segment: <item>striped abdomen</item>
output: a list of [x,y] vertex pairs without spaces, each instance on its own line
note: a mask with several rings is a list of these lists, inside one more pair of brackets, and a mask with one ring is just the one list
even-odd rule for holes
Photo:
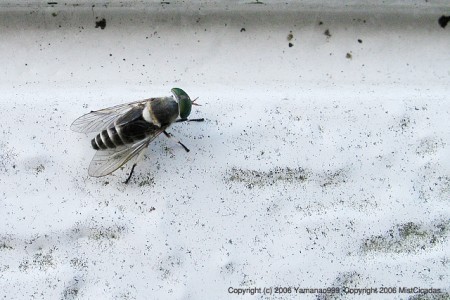
[[111,128],[104,130],[94,138],[91,142],[92,147],[96,150],[108,149],[112,149],[125,144],[131,144],[150,136],[154,136],[167,128],[170,124],[174,122],[178,115],[178,104],[172,97],[165,97],[163,98],[155,98],[149,99],[145,105],[140,105],[135,107],[119,118]]
[[147,122],[143,119],[139,119],[131,122],[130,123],[112,127],[104,130],[93,139],[91,141],[91,145],[95,150],[108,149],[112,149],[125,144],[131,144],[143,139],[160,131],[163,129],[155,125]]

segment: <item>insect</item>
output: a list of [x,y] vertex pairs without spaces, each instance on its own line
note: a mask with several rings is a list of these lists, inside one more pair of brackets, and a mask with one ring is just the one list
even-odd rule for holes
[[[142,159],[144,152],[152,141],[163,132],[169,139],[172,135],[165,130],[175,122],[195,121],[199,122],[205,119],[187,119],[191,111],[192,105],[200,105],[191,100],[187,93],[178,87],[171,90],[174,96],[151,98],[119,105],[91,112],[80,117],[72,123],[71,129],[76,132],[86,133],[99,132],[91,141],[91,147],[97,151],[89,166],[88,172],[90,176],[101,177],[110,174],[131,160],[136,159],[125,183],[128,183],[138,162]],[[176,140],[188,153],[189,149],[182,143]]]

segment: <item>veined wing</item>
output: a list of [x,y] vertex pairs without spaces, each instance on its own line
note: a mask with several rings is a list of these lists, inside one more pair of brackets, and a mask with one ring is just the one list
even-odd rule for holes
[[126,145],[112,149],[98,150],[94,156],[90,164],[88,172],[90,176],[97,177],[101,177],[109,174],[113,172],[136,156],[147,148],[150,142],[156,138],[164,129],[160,129],[162,130],[158,131],[144,139],[130,145]]
[[72,123],[71,128],[73,131],[82,133],[97,132],[106,129],[112,125],[113,125],[115,121],[128,112],[134,108],[139,107],[144,108],[145,104],[149,99],[142,100],[133,102],[119,105],[103,109],[97,111],[93,111],[82,116],[77,119]]

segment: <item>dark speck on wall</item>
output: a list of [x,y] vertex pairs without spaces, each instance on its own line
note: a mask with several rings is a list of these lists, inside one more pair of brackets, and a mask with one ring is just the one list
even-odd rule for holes
[[247,30],[245,28],[241,28],[240,32],[245,32]]
[[443,28],[445,28],[450,21],[450,16],[446,16],[442,15],[439,19],[438,21],[439,25]]
[[352,59],[352,57],[351,53],[347,53],[346,56],[347,59]]
[[288,44],[289,47],[293,47],[294,45],[291,43]]
[[292,40],[294,36],[293,37],[292,30],[287,36],[287,40],[290,41]]
[[358,43],[362,43],[362,40],[360,39],[358,39]]
[[324,32],[324,35],[328,36],[326,37],[331,37],[332,36],[329,30],[330,29],[326,29]]
[[99,28],[99,26],[102,30],[105,29],[106,25],[106,21],[104,18],[98,21],[96,21],[96,25],[95,28]]

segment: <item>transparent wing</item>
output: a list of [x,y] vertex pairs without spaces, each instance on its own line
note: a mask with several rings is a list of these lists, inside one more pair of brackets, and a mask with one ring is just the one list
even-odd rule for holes
[[134,106],[121,115],[117,117],[113,123],[120,127],[122,125],[127,124],[136,120],[142,117],[144,106]]
[[97,111],[93,111],[82,116],[78,118],[72,123],[70,128],[74,131],[83,133],[96,132],[106,129],[112,125],[118,119],[122,116],[127,113],[134,108],[138,107],[142,109],[144,108],[145,104],[149,99],[147,99],[138,101],[119,105],[108,108],[102,109]]
[[146,149],[151,141],[155,139],[163,130],[162,128],[161,131],[156,132],[152,135],[142,140],[130,145],[125,145],[114,149],[98,150],[94,156],[90,164],[88,172],[90,176],[97,177],[101,177],[109,174],[113,172],[136,156],[142,151]]

